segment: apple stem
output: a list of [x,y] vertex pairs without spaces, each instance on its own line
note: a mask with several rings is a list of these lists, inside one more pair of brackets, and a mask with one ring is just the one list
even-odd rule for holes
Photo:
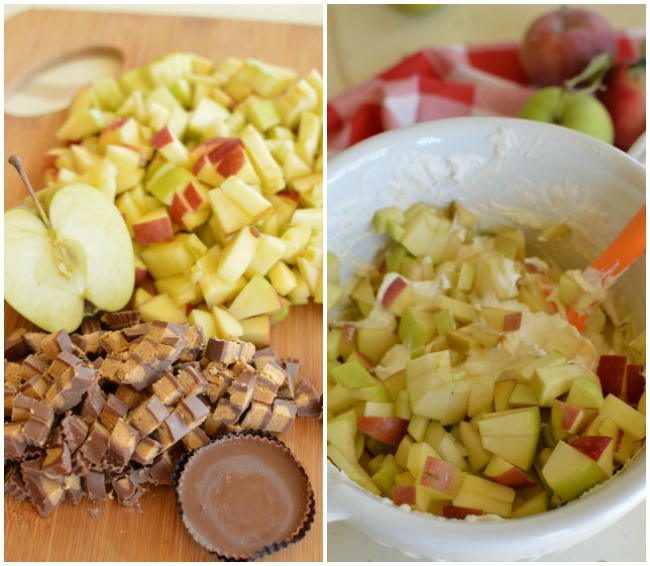
[[12,155],[8,160],[11,165],[14,166],[27,189],[36,206],[36,207],[43,222],[48,229],[51,229],[51,224],[40,202],[37,197],[35,192],[25,172],[20,159],[17,155]]

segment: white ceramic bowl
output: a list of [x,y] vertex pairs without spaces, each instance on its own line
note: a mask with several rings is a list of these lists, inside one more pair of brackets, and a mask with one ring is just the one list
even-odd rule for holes
[[[594,139],[562,127],[523,120],[479,117],[440,120],[382,134],[360,143],[332,159],[328,165],[328,249],[340,256],[342,278],[348,277],[355,262],[368,262],[384,240],[372,233],[370,221],[374,210],[396,204],[404,208],[420,200],[443,205],[454,199],[480,214],[484,225],[516,224],[527,233],[527,243],[534,244],[537,230],[551,222],[566,221],[573,229],[569,240],[535,250],[556,260],[560,267],[586,267],[645,203],[645,168],[627,154]],[[437,560],[472,561],[499,561],[528,560],[565,549],[602,531],[645,499],[645,449],[621,473],[589,494],[558,509],[531,517],[490,522],[469,522],[443,519],[416,512],[406,511],[358,487],[328,461],[328,521],[344,520],[377,542],[414,556]],[[645,327],[645,258],[640,259],[617,281],[618,295],[640,331]]]

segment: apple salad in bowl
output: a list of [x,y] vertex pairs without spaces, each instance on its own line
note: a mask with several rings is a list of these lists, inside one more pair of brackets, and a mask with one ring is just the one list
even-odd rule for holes
[[[416,556],[439,560],[524,559],[561,549],[602,529],[615,490],[622,490],[616,516],[644,497],[645,385],[644,276],[642,261],[632,266],[610,290],[589,283],[582,272],[642,205],[643,168],[621,153],[583,135],[519,120],[482,118],[442,120],[376,136],[335,157],[329,169],[328,310],[328,506],[331,520],[346,520],[373,539]],[[616,196],[622,204],[619,208],[606,188],[618,178],[628,184]],[[609,214],[617,219],[595,234],[594,221]],[[604,156],[602,169],[590,167],[594,150]],[[468,537],[478,544],[469,549]]]

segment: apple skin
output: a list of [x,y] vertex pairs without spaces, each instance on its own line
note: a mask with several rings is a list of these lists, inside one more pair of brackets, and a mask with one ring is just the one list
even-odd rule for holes
[[609,72],[605,80],[604,89],[597,96],[608,110],[613,119],[615,135],[614,142],[617,147],[624,151],[628,151],[633,144],[646,129],[646,90],[645,86],[646,76],[645,68],[628,63],[621,63],[615,65]]
[[595,97],[583,94],[572,94],[564,92],[561,87],[548,87],[538,91],[528,99],[519,113],[519,117],[544,122],[558,124],[581,132],[611,144],[614,140],[614,127],[611,116],[603,104]]
[[357,427],[359,431],[386,444],[397,447],[407,432],[409,421],[405,419],[386,417],[370,417],[359,415],[357,422]]
[[520,45],[519,55],[521,66],[532,84],[539,86],[559,85],[580,73],[595,56],[604,53],[616,54],[616,41],[615,34],[608,22],[600,15],[592,11],[574,8],[562,8],[538,17],[528,28]]

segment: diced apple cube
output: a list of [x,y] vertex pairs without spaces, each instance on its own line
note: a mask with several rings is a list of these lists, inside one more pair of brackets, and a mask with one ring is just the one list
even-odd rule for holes
[[266,278],[256,274],[240,292],[234,300],[228,309],[231,315],[238,319],[243,319],[264,314],[272,313],[281,307],[276,291]]

